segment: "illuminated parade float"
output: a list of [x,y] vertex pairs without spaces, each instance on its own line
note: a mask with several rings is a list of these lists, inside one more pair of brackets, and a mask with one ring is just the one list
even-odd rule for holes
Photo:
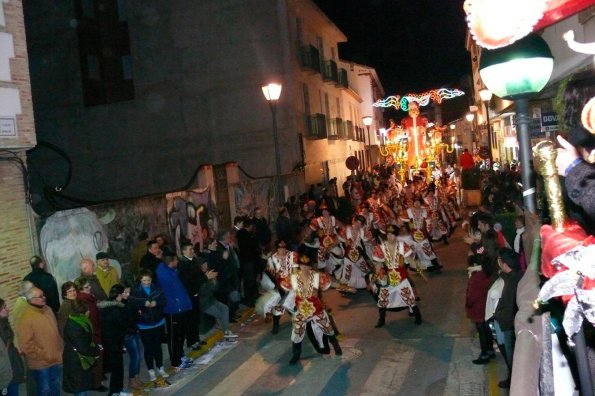
[[[409,115],[402,119],[399,126],[391,119],[389,128],[383,133],[381,144],[379,148],[380,153],[388,164],[394,163],[399,171],[402,181],[407,171],[418,171],[423,168],[436,166],[440,167],[442,150],[446,149],[446,153],[452,153],[454,147],[442,142],[442,134],[447,128],[429,123],[427,118],[420,115],[420,106],[426,106],[432,102],[440,104],[443,100],[465,95],[461,90],[441,88],[418,94],[413,94],[390,96],[374,103],[373,106],[386,108],[393,107],[398,110],[407,111]],[[430,172],[426,172],[428,179],[430,179]]]

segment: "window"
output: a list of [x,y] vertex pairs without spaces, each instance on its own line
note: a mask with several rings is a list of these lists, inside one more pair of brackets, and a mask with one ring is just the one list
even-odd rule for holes
[[117,0],[118,14],[118,19],[120,22],[124,22],[128,21],[128,0]]
[[125,55],[121,57],[123,74],[123,79],[126,80],[132,80],[133,78],[132,57],[131,55]]
[[302,19],[299,17],[297,17],[296,20],[296,35],[298,43],[303,43],[303,32]]
[[100,74],[100,70],[98,57],[94,55],[89,54],[87,57],[88,79],[93,80],[99,80],[101,79]]
[[82,10],[81,11],[82,17],[92,19],[96,18],[95,17],[95,1],[93,0],[82,0],[81,2],[81,6]]
[[302,86],[303,101],[304,107],[304,111],[306,115],[310,115],[310,104],[309,89],[307,84],[303,83]]
[[128,20],[127,0],[75,0],[76,12],[78,22],[77,29],[83,96],[85,107],[134,99],[133,71],[127,18]]

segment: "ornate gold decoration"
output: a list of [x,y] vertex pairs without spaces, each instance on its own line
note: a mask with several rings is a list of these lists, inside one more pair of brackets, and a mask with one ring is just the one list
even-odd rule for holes
[[564,224],[566,217],[565,209],[562,199],[562,188],[558,177],[557,168],[555,163],[557,152],[555,145],[551,140],[545,140],[538,143],[533,149],[533,153],[537,163],[539,171],[543,177],[545,189],[548,205],[553,227],[559,232],[564,231]]

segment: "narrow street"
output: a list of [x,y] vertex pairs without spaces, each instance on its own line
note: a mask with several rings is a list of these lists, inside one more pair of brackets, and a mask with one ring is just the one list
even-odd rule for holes
[[448,245],[436,244],[437,255],[445,268],[442,274],[426,274],[427,281],[416,275],[412,277],[417,286],[424,323],[418,327],[405,311],[387,313],[387,325],[379,329],[374,328],[377,318],[377,311],[372,298],[366,291],[344,296],[332,289],[324,295],[328,306],[332,307],[337,325],[342,334],[340,340],[344,355],[336,358],[333,353],[325,356],[317,354],[306,339],[300,363],[294,367],[288,364],[291,355],[290,328],[289,316],[283,317],[280,334],[271,335],[271,324],[254,315],[235,329],[240,336],[236,345],[217,344],[214,349],[200,357],[194,367],[174,376],[170,387],[153,391],[156,394],[197,395],[449,395],[508,395],[507,391],[498,388],[497,381],[505,378],[506,370],[504,362],[500,355],[487,366],[478,366],[471,363],[479,353],[478,342],[473,324],[466,319],[464,312],[464,299],[467,279],[466,262],[467,245],[462,241],[463,232],[459,227]]

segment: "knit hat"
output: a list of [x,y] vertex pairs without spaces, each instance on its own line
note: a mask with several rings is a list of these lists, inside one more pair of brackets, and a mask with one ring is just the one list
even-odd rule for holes
[[96,255],[96,261],[102,259],[109,259],[109,255],[105,252],[98,252]]

